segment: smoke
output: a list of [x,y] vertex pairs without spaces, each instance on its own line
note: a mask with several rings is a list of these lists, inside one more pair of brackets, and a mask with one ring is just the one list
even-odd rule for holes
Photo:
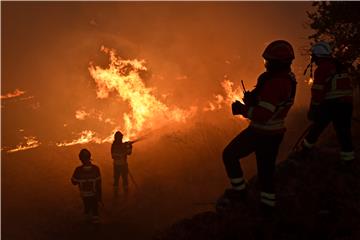
[[[286,39],[294,45],[296,56],[293,68],[298,77],[298,92],[295,105],[300,107],[307,105],[309,88],[303,81],[301,73],[307,61],[304,56],[300,55],[298,49],[305,44],[308,31],[302,28],[305,17],[305,11],[311,4],[299,3],[131,3],[118,2],[106,3],[72,4],[64,3],[4,3],[3,42],[3,68],[2,87],[4,92],[10,92],[21,86],[21,91],[30,92],[34,97],[31,107],[25,107],[21,101],[6,108],[2,114],[4,145],[14,145],[22,140],[14,136],[15,129],[24,128],[42,142],[58,142],[75,138],[80,133],[86,130],[93,130],[102,139],[123,122],[122,114],[130,110],[126,102],[113,98],[115,93],[111,93],[108,99],[96,99],[96,84],[88,72],[89,61],[106,68],[109,59],[97,50],[103,45],[116,49],[123,59],[145,59],[148,71],[140,75],[146,86],[153,89],[156,96],[166,105],[187,109],[191,106],[216,110],[213,114],[198,113],[197,118],[217,122],[224,117],[220,108],[231,117],[224,103],[226,96],[221,85],[225,74],[237,87],[243,78],[249,91],[255,84],[257,76],[264,70],[261,54],[267,43],[280,38]],[[91,114],[82,120],[73,117],[79,109]],[[99,119],[101,113],[104,121]],[[92,112],[92,108],[100,112]],[[45,124],[37,124],[45,120]]]
[[[70,185],[69,180],[74,169],[78,164],[78,154],[81,148],[86,147],[91,151],[94,163],[100,167],[103,178],[103,190],[105,206],[111,214],[102,213],[105,220],[111,222],[103,236],[118,236],[121,230],[123,239],[145,239],[181,217],[187,217],[201,210],[208,210],[194,205],[195,202],[213,202],[229,184],[221,159],[222,149],[249,123],[232,116],[229,104],[232,100],[241,98],[240,80],[244,80],[248,91],[255,85],[257,76],[264,70],[261,54],[266,45],[273,40],[286,39],[295,47],[296,57],[293,67],[299,82],[295,105],[288,117],[288,129],[280,151],[279,159],[283,158],[306,123],[304,108],[308,101],[309,86],[303,82],[302,73],[309,59],[300,55],[298,49],[306,44],[309,32],[301,27],[306,18],[305,12],[311,4],[306,2],[183,2],[88,2],[84,3],[52,2],[3,2],[2,8],[2,96],[18,88],[34,96],[31,107],[21,100],[2,109],[2,146],[27,147],[41,145],[28,150],[2,154],[3,200],[4,236],[13,239],[63,239],[85,237],[80,233],[89,234],[80,226],[82,210],[77,188]],[[137,142],[129,159],[130,170],[139,185],[140,191],[134,190],[128,202],[113,203],[112,162],[109,143],[115,130],[124,126],[124,113],[131,113],[131,107],[119,95],[118,91],[109,91],[107,98],[97,98],[98,85],[89,71],[89,62],[100,69],[108,69],[109,57],[98,49],[102,46],[116,49],[120,57],[125,60],[145,59],[147,70],[138,74],[142,81],[159,102],[171,109],[175,108],[188,110],[192,106],[198,106],[197,114],[187,119],[186,124],[172,122],[138,133],[138,137],[144,136],[146,140]],[[247,179],[256,173],[256,165],[251,156],[241,162]]]

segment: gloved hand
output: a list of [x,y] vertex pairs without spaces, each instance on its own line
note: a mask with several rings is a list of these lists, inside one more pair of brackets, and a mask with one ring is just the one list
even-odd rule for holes
[[319,107],[315,105],[310,105],[310,106],[307,116],[309,121],[316,121],[318,117]]
[[246,91],[245,90],[243,100],[246,106],[253,106],[257,104],[258,100],[256,94],[254,92]]
[[241,101],[236,100],[236,101],[232,103],[232,114],[235,115],[243,115],[243,114],[245,110],[245,105],[240,102]]
[[133,143],[129,141],[127,142],[126,143],[126,153],[127,155],[131,155],[132,151],[132,147],[134,147],[132,145]]

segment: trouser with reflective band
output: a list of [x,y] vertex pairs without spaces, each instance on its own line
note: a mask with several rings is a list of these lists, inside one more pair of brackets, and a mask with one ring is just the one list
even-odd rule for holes
[[335,99],[333,100],[328,100],[324,103],[319,106],[318,112],[314,121],[308,133],[305,137],[303,144],[305,147],[310,148],[314,145],[326,127],[332,122],[339,142],[341,146],[340,158],[345,161],[348,160],[353,160],[355,156],[354,155],[352,141],[351,130],[352,116],[353,104],[345,102],[341,102],[340,100]]
[[233,189],[236,190],[244,190],[246,188],[246,184],[244,178],[242,177],[238,178],[231,178],[230,181]]
[[128,165],[126,162],[125,164],[119,165],[114,164],[114,186],[119,186],[119,181],[120,175],[122,178],[122,183],[125,190],[129,189],[128,188]]
[[273,194],[274,192],[273,176],[275,168],[275,164],[280,144],[283,138],[284,133],[269,134],[259,133],[251,127],[248,127],[233,139],[226,147],[223,152],[223,160],[227,174],[234,188],[240,190],[243,188],[243,174],[239,160],[254,152],[256,155],[258,174],[258,178],[260,182],[261,190],[264,192]]
[[263,190],[260,194],[261,200],[260,200],[262,204],[268,205],[269,206],[274,207],[276,202],[276,197],[274,193],[263,192]]
[[91,196],[87,197],[82,197],[84,205],[84,211],[85,215],[91,216],[94,217],[98,217],[98,200],[96,196]]

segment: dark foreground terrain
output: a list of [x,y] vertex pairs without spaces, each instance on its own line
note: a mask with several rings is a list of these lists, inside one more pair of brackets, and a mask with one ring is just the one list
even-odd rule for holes
[[271,218],[264,218],[258,208],[258,193],[256,189],[256,176],[251,180],[248,200],[227,212],[217,213],[213,211],[204,212],[178,222],[154,238],[158,240],[213,239],[219,240],[224,239],[237,239],[241,240],[254,239],[274,239],[278,240],[303,239],[355,240],[360,239],[360,160],[359,152],[360,140],[360,123],[354,121],[354,143],[357,160],[351,167],[344,167],[339,163],[338,154],[338,146],[333,132],[328,130],[324,138],[310,156],[296,161],[292,160],[283,161],[277,166],[276,179],[278,187],[278,205],[275,215]]
[[[215,214],[213,204],[229,183],[221,160],[222,148],[247,124],[232,121],[220,126],[201,122],[188,129],[170,131],[136,144],[129,160],[130,168],[138,187],[131,183],[131,193],[127,200],[121,193],[118,198],[114,198],[112,186],[112,162],[109,155],[110,144],[101,145],[91,144],[60,148],[49,146],[42,146],[36,149],[10,154],[2,154],[1,205],[1,239],[12,240],[34,239],[38,240],[53,239],[153,239],[261,239],[262,234],[270,234],[275,239],[360,239],[360,199],[359,162],[348,172],[339,171],[337,163],[337,146],[333,132],[329,130],[325,133],[313,158],[305,159],[297,164],[291,164],[285,161],[279,165],[277,179],[279,187],[278,202],[279,212],[272,225],[260,219],[256,209],[257,193],[254,186],[256,181],[252,180],[250,193],[252,201],[227,215]],[[97,226],[86,224],[83,219],[81,202],[77,188],[71,185],[70,178],[75,167],[79,165],[78,154],[83,146],[91,150],[94,163],[100,167],[103,178],[103,199],[105,206],[100,208],[102,223]],[[283,160],[306,125],[294,114],[285,139],[281,147],[279,158]],[[243,161],[246,179],[250,179],[256,172],[255,160],[251,156]],[[359,153],[359,124],[354,122],[355,145]]]

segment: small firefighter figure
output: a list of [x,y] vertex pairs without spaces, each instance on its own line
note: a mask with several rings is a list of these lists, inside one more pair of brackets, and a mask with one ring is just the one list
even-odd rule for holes
[[114,184],[113,182],[115,196],[116,194],[117,196],[119,185],[119,181],[120,175],[122,178],[122,182],[124,194],[127,195],[128,193],[128,175],[129,173],[127,160],[127,156],[131,154],[132,152],[132,146],[131,142],[123,142],[123,134],[119,131],[117,131],[114,136],[114,140],[111,146],[111,155],[113,160],[113,164]]
[[326,42],[318,42],[312,46],[311,64],[315,63],[317,67],[314,73],[314,81],[311,90],[311,101],[308,113],[308,119],[313,122],[308,133],[305,137],[302,144],[302,154],[306,154],[314,145],[325,128],[332,122],[336,132],[338,140],[341,146],[340,156],[341,162],[349,166],[355,158],[352,142],[351,131],[351,126],[353,106],[353,91],[351,81],[344,66],[336,59],[332,57],[332,51],[330,45]]
[[99,223],[98,203],[102,202],[101,183],[101,177],[99,167],[91,163],[91,155],[90,151],[86,149],[82,149],[79,154],[79,158],[83,164],[76,168],[71,179],[72,185],[78,185],[80,192],[84,205],[84,209],[85,215],[87,220],[95,223]]
[[250,125],[232,140],[226,147],[223,152],[223,162],[232,187],[226,190],[222,197],[217,202],[217,208],[227,208],[234,202],[246,199],[246,184],[239,160],[255,152],[257,163],[258,177],[261,189],[260,196],[260,206],[265,214],[271,214],[275,206],[276,200],[273,178],[276,160],[280,144],[282,141],[285,131],[284,121],[288,112],[293,104],[296,90],[296,80],[291,70],[291,65],[294,58],[294,52],[292,47],[287,41],[281,40],[277,40],[268,45],[262,55],[265,60],[265,65],[266,71],[259,76],[255,89],[250,92],[244,92],[243,104],[239,101],[235,101],[232,105],[232,111],[234,115],[242,115],[251,120]]

